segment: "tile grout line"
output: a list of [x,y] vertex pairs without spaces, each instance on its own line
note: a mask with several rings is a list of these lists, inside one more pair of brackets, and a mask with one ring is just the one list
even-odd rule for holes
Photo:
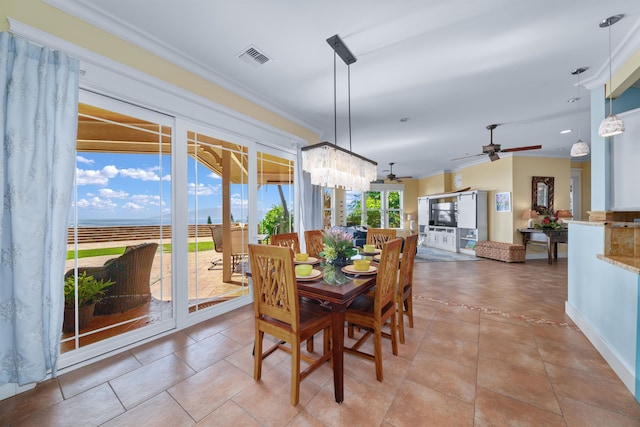
[[540,318],[536,318],[521,314],[504,312],[499,310],[491,309],[475,305],[465,304],[440,299],[417,295],[412,298],[427,301],[449,306],[458,307],[470,310],[478,311],[485,314],[494,315],[507,318],[513,318],[523,320],[529,323],[544,324],[558,327],[562,327],[579,331],[579,328],[566,322],[558,322]]

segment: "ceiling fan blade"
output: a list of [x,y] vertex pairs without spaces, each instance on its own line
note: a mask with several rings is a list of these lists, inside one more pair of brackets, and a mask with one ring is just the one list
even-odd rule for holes
[[517,147],[505,149],[500,150],[500,152],[515,152],[520,151],[535,150],[540,149],[543,147],[540,145],[536,145],[532,146],[529,146]]
[[453,161],[465,159],[474,157],[483,156],[486,154],[484,153],[480,153],[480,154],[465,156],[457,158],[451,159],[451,161]]

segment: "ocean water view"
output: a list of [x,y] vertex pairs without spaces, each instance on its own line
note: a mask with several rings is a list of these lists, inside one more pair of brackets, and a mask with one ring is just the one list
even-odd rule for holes
[[[143,226],[166,225],[171,225],[171,219],[169,218],[129,218],[107,219],[79,219],[77,223],[78,227],[96,227],[119,226]],[[207,224],[207,217],[203,218],[198,218],[198,224]],[[214,224],[223,222],[221,219],[212,219],[212,223]],[[189,218],[189,223],[194,224],[193,218]],[[72,227],[76,224],[70,223],[68,227]]]

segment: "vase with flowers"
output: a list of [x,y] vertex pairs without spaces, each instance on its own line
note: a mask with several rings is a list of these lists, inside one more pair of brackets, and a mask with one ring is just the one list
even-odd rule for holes
[[541,208],[540,213],[543,217],[540,223],[533,226],[537,229],[548,230],[553,230],[557,229],[562,228],[562,224],[557,221],[557,215],[552,210],[542,209]]
[[351,264],[351,257],[357,254],[357,250],[353,247],[353,235],[344,231],[338,227],[333,227],[324,231],[323,232],[323,250],[319,255],[325,259],[327,263],[336,266],[343,266]]

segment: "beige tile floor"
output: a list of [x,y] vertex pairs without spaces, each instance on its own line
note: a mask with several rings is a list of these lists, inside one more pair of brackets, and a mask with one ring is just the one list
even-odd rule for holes
[[38,385],[36,389],[0,402],[0,425],[25,426],[186,426],[190,425],[251,426],[423,426],[640,426],[640,405],[564,312],[567,275],[566,259],[551,266],[544,260],[531,260],[519,265],[486,260],[480,261],[416,263],[415,270],[415,328],[406,330],[407,343],[399,346],[399,356],[392,356],[389,342],[384,343],[384,383],[376,382],[373,363],[345,355],[345,400],[341,405],[334,402],[332,375],[329,366],[322,367],[302,382],[300,405],[289,404],[290,357],[279,351],[266,360],[261,382],[252,379],[253,320],[250,305]]

